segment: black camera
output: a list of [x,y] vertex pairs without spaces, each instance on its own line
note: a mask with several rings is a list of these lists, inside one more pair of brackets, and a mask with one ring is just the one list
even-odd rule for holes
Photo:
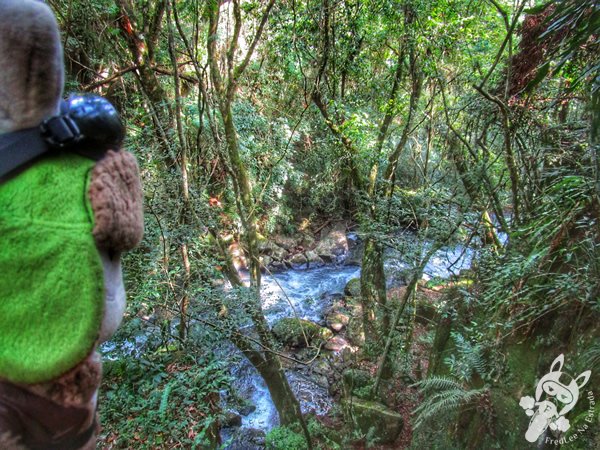
[[41,125],[0,135],[0,179],[38,157],[50,151],[64,149],[94,160],[100,160],[109,149],[119,150],[125,135],[125,129],[114,106],[104,98],[93,95],[72,95],[67,100],[62,102],[60,114],[45,120]]
[[72,95],[62,103],[60,115],[52,117],[44,121],[40,127],[42,136],[49,146],[53,148],[69,148],[75,146],[84,151],[105,151],[109,149],[118,150],[125,136],[125,129],[114,106],[107,100],[99,96],[88,94],[86,95]]

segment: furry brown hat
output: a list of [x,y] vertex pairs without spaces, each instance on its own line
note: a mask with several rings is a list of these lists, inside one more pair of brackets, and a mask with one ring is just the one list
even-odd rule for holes
[[[57,113],[63,87],[63,55],[58,26],[55,18],[49,7],[40,1],[28,0],[0,0],[0,67],[1,73],[0,94],[0,133],[37,126],[44,118]],[[24,68],[28,69],[24,77]]]

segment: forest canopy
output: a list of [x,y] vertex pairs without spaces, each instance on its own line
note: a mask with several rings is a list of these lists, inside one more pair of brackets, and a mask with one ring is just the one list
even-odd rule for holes
[[[566,415],[572,426],[565,430],[549,427],[540,434],[542,448],[551,448],[550,440],[570,437],[586,422],[590,428],[562,448],[597,448],[600,444],[598,407],[589,412],[588,390],[600,397],[600,202],[600,3],[590,0],[531,1],[527,0],[143,0],[48,0],[61,26],[67,73],[66,92],[92,92],[108,98],[118,109],[128,130],[125,147],[137,156],[143,177],[146,231],[142,246],[125,258],[128,310],[121,331],[103,350],[107,360],[99,409],[104,429],[99,448],[344,448],[529,448],[524,436],[531,420],[519,404],[521,396],[534,394],[536,384],[559,354],[565,354],[565,371],[574,376],[588,369],[592,374],[575,408]],[[287,274],[309,273],[316,267],[336,271],[360,266],[359,279],[332,295],[305,299],[330,312],[310,322],[289,307],[274,320],[263,287]],[[245,398],[236,383],[243,365],[263,380],[277,416],[260,430],[245,425],[242,410],[257,400]],[[330,407],[311,413],[297,380],[299,372],[324,385]],[[432,276],[429,269],[449,247],[470,258],[468,266],[448,263],[445,276]],[[305,281],[289,294],[300,295],[311,282]],[[392,419],[381,428],[376,410]]]

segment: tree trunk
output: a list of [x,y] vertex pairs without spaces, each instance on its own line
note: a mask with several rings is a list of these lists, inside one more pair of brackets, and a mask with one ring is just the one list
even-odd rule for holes
[[[389,327],[389,316],[386,309],[386,286],[383,262],[383,249],[381,244],[374,238],[368,237],[365,243],[365,247],[362,262],[360,283],[361,289],[362,321],[364,334],[366,343],[376,343],[380,335],[385,335]],[[378,310],[381,310],[382,321],[380,330],[377,326]]]
[[226,69],[221,68],[217,45],[220,8],[218,1],[208,6],[209,28],[207,38],[208,59],[211,79],[223,123],[231,179],[235,193],[237,210],[244,232],[244,247],[249,263],[251,285],[249,295],[249,300],[244,306],[252,321],[262,350],[254,350],[245,338],[235,329],[232,334],[232,342],[240,349],[262,376],[270,392],[282,425],[299,424],[304,432],[308,446],[312,446],[309,432],[301,412],[299,404],[288,382],[279,359],[271,350],[274,346],[273,338],[262,310],[260,295],[261,272],[259,259],[256,203],[247,169],[241,157],[237,132],[233,118],[232,109],[237,87],[237,81],[244,71],[257,43],[260,38],[274,1],[269,2],[263,14],[255,35],[244,58],[237,66],[235,60],[241,26],[241,10],[239,0],[233,0],[234,22],[233,36],[226,51]]
[[[458,143],[455,138],[450,137],[450,157],[453,162],[466,193],[473,205],[479,205],[481,202],[481,198],[480,190],[468,169],[464,156],[460,149],[456,148]],[[502,246],[494,227],[489,213],[485,207],[477,206],[481,213],[481,223],[484,229],[480,234],[480,238],[485,245],[489,245],[496,250]]]
[[[171,112],[166,101],[167,97],[153,69],[154,59],[154,50],[161,28],[162,21],[167,5],[167,0],[161,0],[157,2],[150,22],[154,25],[148,30],[137,30],[135,22],[139,12],[131,10],[132,4],[123,0],[114,0],[120,12],[119,25],[121,33],[125,39],[133,63],[136,68],[135,73],[142,89],[149,101],[149,105],[153,112],[153,118],[155,122],[156,138],[164,145],[168,147],[169,142],[166,135],[166,130],[172,129],[173,121]],[[174,161],[169,157],[168,162],[171,166]]]
[[[191,209],[190,205],[189,182],[188,171],[187,167],[188,163],[188,148],[183,127],[182,114],[181,86],[176,55],[173,29],[172,24],[171,0],[167,0],[166,8],[167,12],[167,20],[168,42],[169,54],[173,71],[175,102],[175,118],[179,147],[179,165],[181,168],[181,193],[183,201],[183,206],[180,213],[179,221],[181,225],[189,225],[188,215]],[[180,312],[179,337],[181,341],[185,341],[187,335],[188,309],[190,300],[188,292],[191,276],[191,266],[189,258],[189,254],[188,243],[184,241],[180,245],[180,250],[183,264],[182,283],[182,297],[180,301]]]
[[252,188],[246,167],[241,158],[239,152],[239,144],[235,127],[231,108],[231,104],[228,102],[221,105],[221,113],[224,125],[229,160],[231,167],[234,189],[237,199],[238,212],[244,229],[245,250],[246,256],[249,262],[249,268],[251,284],[257,291],[260,287],[261,277],[258,247],[258,235],[256,219],[256,208],[253,199],[252,192]]
[[266,363],[260,366],[258,369],[262,376],[266,381],[272,400],[279,414],[280,424],[284,426],[288,426],[296,424],[303,426],[304,422],[298,422],[298,417],[302,416],[300,405],[293,392],[277,356],[270,353],[265,354]]

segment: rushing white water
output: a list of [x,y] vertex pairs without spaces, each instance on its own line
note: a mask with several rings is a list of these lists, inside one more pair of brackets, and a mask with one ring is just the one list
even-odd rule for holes
[[[475,252],[471,249],[460,246],[442,248],[434,253],[425,266],[422,276],[423,279],[428,280],[435,278],[442,278],[447,279],[453,275],[457,275],[461,270],[470,268]],[[401,276],[405,271],[410,269],[411,265],[407,263],[406,258],[397,251],[388,251],[386,254],[386,259],[384,264],[387,278],[388,286],[392,286],[406,282]],[[428,250],[429,244],[426,244],[420,253],[423,255]]]
[[[341,294],[348,281],[360,275],[360,266],[346,266],[328,265],[319,268],[300,270],[292,270],[263,277],[261,285],[261,297],[266,318],[271,325],[280,318],[296,316],[317,322],[322,322],[324,312],[331,304],[331,295]],[[250,400],[257,407],[254,411],[242,419],[242,427],[261,429],[267,431],[278,424],[278,416],[264,381],[250,364],[244,360],[233,370],[234,385],[239,395]],[[313,411],[318,414],[325,414],[333,405],[326,388],[318,385],[307,377],[292,371],[286,371],[288,380],[299,401],[303,412]]]
[[[360,276],[360,266],[327,265],[319,268],[300,270],[292,270],[272,275],[265,275],[262,280],[261,293],[263,309],[270,325],[279,319],[296,316],[322,323],[324,311],[330,306],[332,295],[341,293],[349,280]],[[278,424],[277,413],[264,382],[253,367],[244,361],[234,372],[235,384],[239,394],[248,399],[256,406],[256,410],[242,419],[242,428],[257,428],[267,431]],[[423,273],[423,278],[428,279],[435,277],[447,278],[463,269],[470,267],[474,254],[472,250],[457,246],[440,249],[432,256]],[[307,377],[292,371],[286,372],[291,386],[300,401],[303,412],[313,411],[320,415],[325,413],[334,405],[325,387],[319,386]],[[399,251],[387,251],[385,258],[385,270],[389,285],[403,284],[402,273],[411,267]],[[421,250],[422,254],[427,251],[427,243]],[[356,241],[356,236],[349,235],[349,240]]]
[[261,295],[264,312],[270,324],[283,317],[294,317],[295,313],[299,318],[320,322],[323,318],[324,311],[329,305],[326,298],[333,294],[342,293],[347,281],[360,275],[360,266],[342,266],[328,265],[318,268],[303,270],[291,270],[277,274],[264,276],[261,285]]

